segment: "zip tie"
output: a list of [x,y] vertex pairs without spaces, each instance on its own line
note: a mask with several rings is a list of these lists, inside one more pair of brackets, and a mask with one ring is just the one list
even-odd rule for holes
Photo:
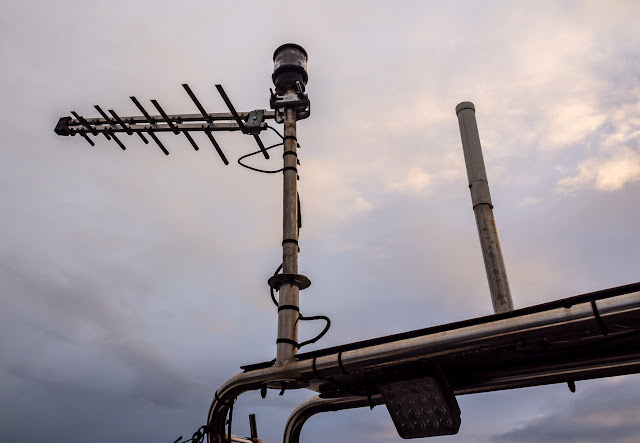
[[297,142],[297,137],[295,136],[287,135],[283,137],[283,141],[285,141],[289,139],[293,140]]
[[341,371],[343,375],[347,375],[351,374],[346,370],[342,362],[342,351],[338,353],[338,364]]
[[595,300],[592,300],[591,303],[592,308],[594,315],[594,316],[602,334],[602,335],[606,336],[609,332],[607,327],[600,315],[596,304]]
[[283,171],[291,170],[295,171],[297,174],[297,168],[292,166],[287,166],[282,169],[283,173],[285,172]]
[[576,389],[575,381],[570,380],[570,381],[567,382],[570,392],[575,393]]
[[282,310],[294,310],[298,312],[300,311],[298,306],[292,305],[280,305],[277,310],[279,312]]
[[295,243],[293,244],[298,245],[298,240],[294,239],[284,239],[282,242],[282,246],[283,246],[288,243]]
[[298,346],[298,342],[295,341],[290,339],[284,338],[278,338],[276,341],[277,344],[283,343],[290,344],[296,347]]
[[312,365],[312,370],[315,376],[318,380],[322,380],[323,378],[318,372],[316,364],[317,356],[313,358]]
[[289,155],[293,155],[297,157],[297,152],[293,151],[285,151],[283,154],[283,159],[284,157],[284,156]]

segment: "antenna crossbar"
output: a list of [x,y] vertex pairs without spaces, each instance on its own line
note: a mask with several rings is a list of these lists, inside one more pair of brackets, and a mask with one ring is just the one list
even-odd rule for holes
[[[111,133],[112,132],[123,132],[131,135],[136,132],[146,132],[150,131],[157,132],[179,132],[184,131],[195,132],[218,131],[237,131],[241,130],[235,122],[203,123],[178,124],[173,121],[171,126],[165,123],[161,123],[151,124],[147,122],[143,123],[126,125],[124,118],[123,125],[118,122],[106,123],[107,122],[96,123],[92,122],[93,119],[85,119],[94,131],[89,130],[85,124],[81,123],[74,119],[70,119],[66,125],[67,134],[59,134],[62,135],[73,135],[79,133],[91,133],[96,135],[101,132]],[[268,129],[264,121],[260,126],[261,130]]]

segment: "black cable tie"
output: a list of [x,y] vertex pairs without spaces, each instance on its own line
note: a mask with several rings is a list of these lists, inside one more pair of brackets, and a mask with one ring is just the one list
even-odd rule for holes
[[591,303],[592,308],[594,315],[594,316],[602,334],[602,335],[606,336],[609,332],[607,327],[600,315],[595,300],[592,300]]
[[570,392],[575,393],[576,389],[575,381],[570,380],[570,381],[567,382]]
[[288,243],[292,243],[296,245],[298,245],[298,240],[294,239],[284,239],[282,242],[282,246],[283,246]]
[[371,410],[373,410],[375,406],[372,400],[372,396],[370,391],[368,387],[367,392],[367,397],[370,409]]
[[279,396],[283,396],[286,390],[286,383],[283,381],[281,384],[281,390],[279,394]]
[[292,166],[287,166],[282,169],[283,172],[288,170],[292,170],[296,172],[297,174],[297,168]]
[[284,157],[284,156],[289,155],[293,155],[297,157],[297,152],[293,151],[285,151],[283,154],[283,159]]
[[343,375],[347,375],[351,374],[346,370],[342,362],[342,352],[339,352],[338,355],[338,364],[341,371]]
[[298,347],[298,342],[295,341],[290,339],[284,338],[278,338],[276,341],[277,344],[284,343],[290,344],[296,347]]
[[279,305],[277,311],[279,312],[282,310],[294,310],[298,312],[300,312],[299,307],[295,305]]
[[286,135],[283,137],[283,141],[290,139],[296,141],[297,143],[297,138],[296,136]]
[[316,364],[317,356],[313,358],[312,365],[312,370],[317,380],[322,380],[323,378],[318,372]]

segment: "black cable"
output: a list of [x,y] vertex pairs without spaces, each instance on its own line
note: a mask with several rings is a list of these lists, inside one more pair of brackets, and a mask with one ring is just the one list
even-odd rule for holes
[[[265,126],[270,129],[278,135],[282,140],[283,142],[287,137],[291,137],[289,136],[285,136],[281,134],[280,133],[277,129],[272,126],[268,126],[270,125],[267,123],[265,123]],[[301,148],[300,143],[298,143],[298,139],[296,137],[296,146],[299,148]]]
[[[264,173],[269,173],[269,174],[281,172],[283,171],[283,169],[273,170],[265,170],[253,167],[242,163],[244,159],[264,152],[261,150],[259,150],[254,152],[247,154],[243,156],[238,159],[238,164],[246,168],[257,172]],[[278,146],[284,145],[285,138],[278,130],[271,126],[270,127],[267,123],[266,127],[270,129],[276,133],[280,137],[282,141],[278,143],[265,148],[265,151],[274,148]],[[297,145],[299,148],[300,146],[298,143]]]
[[[258,154],[260,154],[264,151],[259,150],[243,156],[238,159],[238,164],[246,168],[257,172],[264,173],[269,173],[269,174],[282,172],[283,168],[276,170],[264,170],[252,167],[243,163],[242,164],[242,160],[246,158]],[[283,145],[283,141],[279,143],[275,144],[265,148],[265,151]]]
[[[299,312],[298,320],[307,321],[324,320],[326,324],[323,330],[315,337],[311,339],[298,344],[296,346],[298,349],[309,344],[313,344],[322,338],[329,330],[331,325],[331,321],[329,317],[323,315],[311,316],[307,317],[300,313]],[[270,291],[271,298],[276,307],[279,307],[279,304],[275,297],[274,290],[271,286]],[[283,264],[280,264],[274,274],[275,275],[279,274],[282,269]]]
[[304,321],[325,320],[326,322],[325,328],[317,336],[312,339],[303,342],[298,345],[298,349],[309,344],[313,344],[322,338],[329,330],[331,325],[331,321],[329,317],[322,315],[313,316],[305,317],[301,313],[297,319]]
[[265,123],[265,126],[273,131],[284,141],[284,137],[278,130],[271,126]]
[[[277,130],[273,127],[267,124],[266,123],[266,127],[272,130],[284,141],[287,138],[284,136]],[[296,144],[298,148],[302,148],[301,147],[299,143],[297,143],[297,137],[296,139]]]
[[[280,306],[279,305],[279,304],[275,297],[273,287],[270,287],[270,292],[271,298],[276,307]],[[275,272],[274,275],[276,275],[282,270],[283,264],[281,263]]]
[[204,439],[205,434],[207,431],[207,427],[205,426],[201,426],[197,431],[193,433],[192,437],[186,440],[182,440],[183,436],[179,436],[174,442],[175,443],[186,443],[190,442],[197,443],[202,443]]

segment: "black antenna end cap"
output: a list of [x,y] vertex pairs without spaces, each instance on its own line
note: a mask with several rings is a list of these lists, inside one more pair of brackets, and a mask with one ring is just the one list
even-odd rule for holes
[[58,135],[63,136],[67,136],[71,135],[71,132],[68,126],[72,118],[67,116],[68,117],[64,117],[60,118],[54,130],[54,132]]

